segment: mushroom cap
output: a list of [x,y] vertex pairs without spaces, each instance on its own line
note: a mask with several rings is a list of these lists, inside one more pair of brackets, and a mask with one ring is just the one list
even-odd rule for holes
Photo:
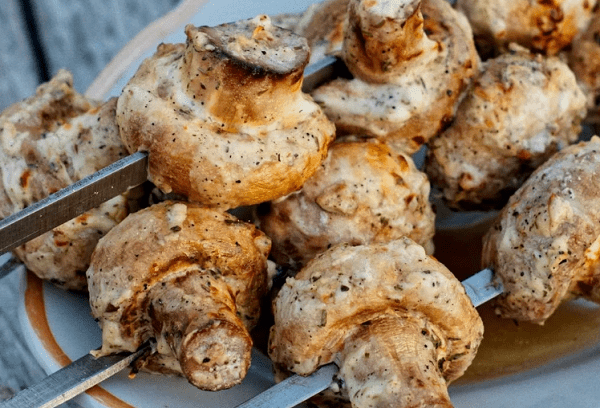
[[[94,252],[87,275],[92,315],[98,319],[103,330],[103,341],[101,354],[136,350],[142,343],[155,336],[161,343],[161,333],[154,333],[153,322],[148,305],[151,300],[148,294],[165,284],[167,291],[174,285],[170,281],[184,280],[195,274],[199,278],[191,282],[215,280],[216,284],[207,286],[211,297],[219,297],[221,303],[228,306],[229,314],[237,315],[241,325],[249,329],[255,325],[259,317],[261,297],[267,292],[267,258],[270,247],[270,240],[252,225],[223,212],[202,207],[196,204],[169,201],[154,205],[130,215],[100,241]],[[206,294],[204,290],[194,295],[201,304]],[[165,346],[165,358],[176,358],[169,349]],[[194,283],[199,288],[202,283]]]
[[[349,134],[381,138],[398,150],[413,154],[426,142],[445,128],[451,122],[461,95],[479,66],[479,59],[473,41],[470,27],[465,17],[444,0],[424,0],[417,9],[417,13],[411,19],[422,16],[420,24],[416,24],[414,37],[418,37],[418,41],[406,34],[402,41],[415,45],[412,57],[394,59],[394,67],[389,66],[387,59],[382,61],[384,68],[368,70],[374,57],[368,56],[357,56],[353,50],[345,50],[344,59],[351,72],[358,65],[362,76],[351,79],[338,78],[312,91],[312,96],[323,108],[328,117],[335,123],[338,135]],[[354,48],[361,49],[360,36],[358,32]],[[379,44],[379,55],[387,55],[384,45]],[[402,50],[404,43],[400,42],[393,49]],[[394,26],[402,26],[402,21],[397,21]],[[345,36],[353,34],[347,28]],[[380,29],[384,29],[389,25],[385,24]],[[377,23],[372,29],[377,31]],[[369,4],[378,2],[363,2]]]
[[532,53],[516,44],[511,47],[511,52],[486,61],[458,108],[455,119],[449,127],[429,144],[426,170],[433,185],[441,189],[448,206],[460,209],[474,209],[501,208],[512,193],[522,184],[532,171],[558,150],[577,141],[581,129],[580,124],[586,113],[586,99],[569,67],[557,57],[548,57]]
[[210,28],[188,26],[186,30],[187,44],[161,45],[154,56],[144,61],[119,98],[117,116],[123,139],[130,152],[141,150],[149,152],[149,179],[165,193],[175,193],[205,205],[225,209],[255,204],[280,197],[299,189],[326,156],[328,146],[334,137],[335,129],[312,99],[301,92],[303,69],[308,60],[309,51],[305,40],[289,31],[273,26],[265,15],[251,19]]
[[434,332],[439,342],[436,349],[438,358],[435,362],[448,382],[461,376],[473,359],[483,334],[483,323],[460,282],[440,263],[426,254],[423,248],[409,239],[405,238],[386,243],[355,246],[340,244],[314,258],[293,278],[289,278],[278,294],[274,304],[275,323],[271,330],[269,342],[269,355],[278,367],[304,375],[310,374],[320,366],[335,361],[337,355],[343,348],[345,340],[358,328],[383,315],[399,315],[410,313],[429,322],[428,333]]
[[429,201],[429,182],[426,176],[416,168],[409,155],[394,152],[385,144],[376,142],[342,140],[331,145],[327,158],[316,173],[305,183],[300,191],[270,203],[266,214],[259,210],[260,228],[274,241],[271,255],[279,265],[292,265],[300,267],[319,253],[324,251],[332,245],[344,242],[355,244],[365,244],[371,242],[383,242],[407,236],[428,249],[432,254],[435,216]]
[[597,187],[600,170],[600,139],[594,136],[591,141],[570,146],[559,152],[537,169],[511,198],[484,238],[482,264],[494,269],[496,279],[503,283],[504,292],[495,302],[497,313],[506,318],[542,323],[553,313],[562,301],[573,296],[584,296],[596,302],[600,302],[600,270],[599,266],[600,248],[600,194]]
[[549,55],[554,55],[571,43],[578,33],[585,29],[590,21],[597,0],[577,0],[573,1],[559,0],[546,1],[512,0],[508,2],[501,0],[457,0],[456,5],[457,9],[464,13],[470,21],[476,41],[481,49],[486,53],[500,53],[506,50],[510,43],[514,42],[538,52],[543,52]]

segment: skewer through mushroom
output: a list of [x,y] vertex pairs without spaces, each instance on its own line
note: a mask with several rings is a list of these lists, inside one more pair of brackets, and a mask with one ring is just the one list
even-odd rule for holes
[[[103,103],[88,99],[74,90],[72,74],[61,69],[52,80],[39,86],[35,95],[6,109],[0,116],[0,218],[4,218],[111,164],[128,154],[121,140],[115,118],[116,98]],[[89,265],[91,254],[98,240],[126,216],[129,210],[127,200],[124,196],[117,196],[111,200],[52,230],[16,248],[13,253],[36,275],[66,289],[86,290],[85,272]]]
[[164,192],[182,195],[191,201],[225,209],[255,204],[277,198],[299,189],[306,179],[312,175],[326,155],[328,146],[334,137],[335,128],[309,96],[301,92],[303,70],[309,59],[309,50],[305,39],[271,24],[269,17],[262,15],[255,18],[213,27],[186,27],[187,44],[162,44],[154,56],[144,61],[119,98],[117,116],[123,139],[130,152],[141,150],[149,152],[149,179]]
[[93,353],[103,355],[126,351],[134,351],[151,338],[157,340],[156,352],[146,357],[140,367],[149,371],[171,374],[182,373],[193,385],[206,390],[218,390],[231,387],[241,382],[249,369],[252,343],[249,331],[258,321],[261,298],[268,290],[267,271],[267,258],[271,241],[252,225],[238,220],[229,214],[188,203],[167,201],[131,214],[100,241],[93,254],[91,265],[87,272],[92,314],[99,322],[102,329],[102,348]]
[[496,278],[504,285],[504,294],[495,302],[497,312],[504,317],[542,324],[565,299],[582,296],[600,304],[600,194],[597,187],[600,173],[600,138],[594,136],[591,141],[567,147],[538,168],[520,189],[513,195],[484,239],[482,263],[494,269]]
[[354,246],[343,244],[335,246],[313,259],[293,278],[289,278],[274,302],[275,320],[269,342],[269,354],[281,376],[290,371],[306,376],[322,365],[334,362],[339,366],[339,386],[336,407],[349,400],[353,407],[452,407],[446,387],[451,382],[462,375],[473,359],[482,338],[483,324],[460,282],[441,264],[426,254],[423,248],[407,238],[386,243]]

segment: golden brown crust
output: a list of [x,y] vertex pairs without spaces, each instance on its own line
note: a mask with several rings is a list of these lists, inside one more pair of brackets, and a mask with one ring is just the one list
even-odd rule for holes
[[578,33],[584,30],[589,22],[597,0],[578,0],[574,1],[558,0],[512,0],[508,2],[501,0],[457,0],[457,9],[464,13],[470,21],[476,41],[479,47],[493,54],[503,53],[511,42],[517,43],[534,51],[554,55],[571,43]]
[[384,143],[359,141],[340,141],[331,146],[327,158],[316,173],[307,181],[299,192],[273,202],[268,207],[268,212],[259,212],[260,227],[273,241],[272,257],[280,265],[291,265],[299,268],[319,253],[337,243],[365,244],[371,242],[385,242],[406,236],[427,247],[428,253],[432,253],[435,215],[429,202],[429,183],[427,177],[416,168],[410,156],[402,153],[395,153]]
[[399,150],[412,153],[419,149],[425,142],[445,128],[452,118],[457,104],[472,75],[476,73],[479,63],[470,28],[464,16],[458,13],[444,0],[426,0],[422,2],[405,2],[406,13],[398,6],[395,14],[389,16],[378,9],[388,3],[382,2],[354,1],[350,3],[349,23],[345,33],[343,56],[347,66],[356,77],[352,80],[338,79],[322,86],[313,92],[313,96],[336,125],[339,134],[351,134],[382,138]]
[[326,155],[327,149],[334,136],[334,128],[311,98],[301,92],[303,73],[309,54],[305,40],[285,30],[272,26],[267,16],[260,16],[254,19],[213,27],[186,27],[187,45],[162,45],[155,56],[145,61],[123,91],[118,104],[118,119],[124,141],[130,151],[149,150],[149,178],[164,192],[181,194],[196,202],[225,209],[254,204],[280,197],[298,189],[315,170]]
[[[370,406],[361,397],[385,398],[400,395],[408,403],[411,397],[420,398],[427,393],[438,396],[429,401],[447,400],[445,385],[462,375],[471,362],[481,341],[483,330],[482,322],[460,282],[441,264],[425,254],[424,248],[405,238],[384,244],[373,244],[362,246],[338,245],[314,258],[295,278],[289,278],[279,293],[274,305],[275,321],[269,341],[269,354],[278,369],[309,375],[319,366],[335,361],[346,382],[351,382],[352,392],[349,396],[354,406]],[[413,346],[425,349],[426,361],[403,350],[411,350]],[[357,360],[354,346],[378,351],[372,355],[363,353]],[[364,339],[370,331],[373,335],[388,334],[377,339]],[[395,330],[402,325],[413,327],[399,333]],[[413,388],[419,378],[425,386]],[[412,380],[413,370],[420,374]],[[359,380],[368,371],[368,379]],[[377,389],[386,389],[385,393],[378,393]]]
[[256,324],[260,311],[260,300],[267,290],[267,258],[270,247],[270,240],[252,225],[238,220],[229,214],[192,204],[167,201],[132,214],[100,241],[87,273],[92,313],[100,322],[103,332],[103,344],[99,355],[134,350],[151,337],[158,341],[157,354],[150,356],[146,367],[166,372],[183,372],[188,380],[198,387],[209,390],[228,388],[240,382],[247,372],[252,344],[248,331]]
[[585,115],[585,97],[568,66],[557,58],[533,54],[521,47],[513,46],[511,52],[485,62],[481,73],[475,77],[472,85],[459,106],[455,120],[447,130],[429,144],[426,170],[433,184],[441,189],[448,206],[459,209],[474,209],[501,208],[509,197],[523,182],[533,170],[560,149],[577,141],[581,129],[580,124]]
[[563,300],[573,296],[583,296],[600,303],[600,194],[597,187],[600,170],[600,138],[594,137],[591,141],[568,147],[555,155],[535,171],[527,181],[511,198],[485,237],[482,258],[483,265],[493,267],[497,279],[504,284],[504,293],[496,302],[496,311],[504,317],[542,324]]
[[[40,86],[35,95],[6,109],[0,116],[0,218],[6,217],[99,170],[126,155],[127,151],[121,142],[115,118],[116,99],[112,99],[103,104],[85,98],[74,90],[71,73],[61,69],[51,81]],[[85,271],[89,264],[91,254],[99,238],[125,217],[128,211],[126,198],[120,196],[34,239],[16,249],[15,253],[29,269],[43,279],[47,279],[66,289],[86,290]]]

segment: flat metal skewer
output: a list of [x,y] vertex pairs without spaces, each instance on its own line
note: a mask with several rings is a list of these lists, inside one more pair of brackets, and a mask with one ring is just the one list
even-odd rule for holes
[[85,178],[74,183],[12,215],[0,220],[0,254],[9,251],[50,230],[72,219],[131,188],[139,185],[147,180],[147,173],[148,157],[146,153],[137,152],[118,161]]
[[112,355],[95,358],[91,354],[87,354],[30,387],[21,391],[7,401],[0,403],[0,408],[22,408],[27,407],[52,408],[65,402],[80,394],[93,386],[119,372],[128,366],[139,357],[152,349],[152,345],[148,343],[140,347],[136,352],[126,355]]

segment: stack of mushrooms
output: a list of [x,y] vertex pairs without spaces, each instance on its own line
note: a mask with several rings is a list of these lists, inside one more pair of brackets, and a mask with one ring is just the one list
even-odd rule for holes
[[329,31],[313,39],[321,47],[333,50],[340,27],[345,31],[341,54],[354,79],[337,79],[318,88],[312,94],[338,129],[338,137],[321,167],[298,192],[258,208],[259,227],[273,239],[273,259],[300,271],[286,281],[273,302],[274,323],[267,348],[280,380],[290,373],[308,375],[319,367],[334,361],[340,369],[335,387],[310,400],[318,406],[413,406],[450,407],[447,385],[462,375],[473,359],[483,336],[483,324],[461,284],[443,265],[427,254],[433,253],[434,213],[429,201],[430,187],[426,175],[417,169],[410,155],[437,133],[454,114],[457,102],[479,63],[466,19],[444,2],[330,2],[308,13],[311,19],[322,20],[324,11],[335,5],[347,8],[342,24],[339,17],[330,20]]
[[341,55],[353,78],[334,80],[318,88],[311,94],[335,124],[340,134],[355,134],[362,137],[373,137],[388,142],[396,149],[412,154],[448,124],[454,115],[460,96],[479,66],[479,61],[468,22],[462,14],[458,13],[445,0],[366,1],[350,0],[347,5],[346,21]]
[[142,369],[166,373],[181,372],[193,385],[206,390],[218,390],[232,387],[242,381],[249,367],[252,342],[249,332],[258,322],[261,299],[269,288],[269,269],[267,259],[271,243],[264,233],[224,212],[229,209],[270,200],[296,191],[321,163],[334,136],[334,128],[311,98],[301,92],[303,70],[308,61],[309,51],[305,39],[272,25],[267,15],[215,27],[186,27],[187,44],[162,44],[155,55],[145,61],[124,89],[117,105],[117,116],[122,138],[130,152],[141,150],[149,153],[149,178],[161,191],[190,201],[166,201],[134,214],[110,232],[97,247],[87,274],[93,316],[98,319],[103,331],[103,345],[96,355],[135,350],[150,339],[157,339],[157,350],[138,364]]
[[[484,239],[482,265],[493,269],[505,292],[494,305],[502,317],[542,324],[564,300],[581,296],[599,303],[600,201],[595,187],[600,169],[600,138],[576,144],[587,114],[598,106],[595,73],[584,64],[588,54],[598,53],[595,1],[542,2],[528,9],[525,1],[459,0],[455,8],[443,0],[326,0],[295,18],[262,16],[213,27],[185,27],[185,44],[161,44],[124,87],[121,95],[106,102],[91,101],[73,91],[71,74],[63,70],[32,97],[0,114],[0,217],[5,217],[123,157],[126,153],[148,152],[148,180],[159,192],[138,211],[125,194],[26,244],[14,251],[34,273],[65,288],[88,291],[92,313],[102,328],[102,348],[91,352],[97,356],[133,350],[152,340],[155,347],[136,362],[136,370],[181,375],[199,389],[215,391],[237,386],[247,374],[254,340],[250,334],[265,314],[272,320],[267,348],[278,381],[292,374],[309,375],[324,364],[335,363],[340,370],[331,387],[311,400],[316,406],[389,407],[452,407],[447,387],[469,368],[481,343],[485,327],[459,280],[434,257],[435,209],[430,200],[437,193],[452,211],[503,209]],[[305,95],[301,89],[311,51],[313,60],[329,54],[342,58],[348,72]],[[239,207],[250,207],[251,223],[232,216]],[[273,285],[276,269],[286,271],[286,283]],[[423,169],[416,164],[413,153],[425,151]]]

